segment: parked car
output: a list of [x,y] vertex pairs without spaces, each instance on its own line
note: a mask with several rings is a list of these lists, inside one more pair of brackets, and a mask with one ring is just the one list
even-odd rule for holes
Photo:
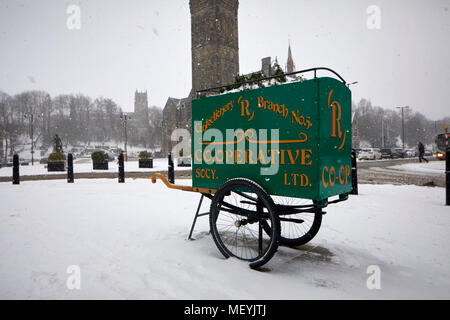
[[189,157],[180,157],[178,158],[177,159],[177,165],[180,167],[191,167],[191,158]]
[[430,150],[426,150],[425,149],[424,156],[433,156],[433,152]]
[[409,157],[415,157],[419,154],[418,153],[416,149],[407,149],[406,152],[406,156]]
[[42,164],[47,164],[48,162],[48,157],[44,157],[40,159],[39,163]]
[[[7,157],[7,159],[6,163],[3,163],[4,166],[11,167],[13,166],[13,158],[11,157]],[[19,158],[19,165],[24,166],[25,166],[29,165],[29,160],[24,160],[26,159]]]
[[117,157],[122,153],[122,149],[118,148],[112,148],[111,150],[110,148],[110,152],[116,156]]
[[374,149],[375,157],[376,160],[381,159],[381,152],[380,148],[372,148]]
[[364,148],[359,152],[358,159],[361,160],[376,160],[381,158],[381,154],[378,148]]
[[354,148],[353,150],[355,151],[356,155],[357,158],[362,149],[360,148]]
[[381,158],[384,159],[388,159],[405,158],[407,155],[407,151],[402,149],[403,148],[385,148],[381,149]]
[[12,167],[13,165],[13,158],[11,157],[7,157],[6,166],[8,167]]
[[395,148],[394,151],[394,158],[405,158],[407,156],[406,152],[407,151],[401,148]]
[[381,151],[381,158],[384,159],[393,159],[394,157],[394,153],[395,153],[393,149],[391,148],[383,148],[379,151]]

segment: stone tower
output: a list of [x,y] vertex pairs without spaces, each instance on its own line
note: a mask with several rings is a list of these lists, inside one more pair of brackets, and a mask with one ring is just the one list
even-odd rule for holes
[[191,24],[192,83],[192,90],[187,98],[179,99],[169,97],[164,108],[162,127],[163,131],[162,152],[165,156],[170,151],[174,144],[170,139],[171,133],[177,128],[191,130],[192,122],[192,99],[196,97],[196,91],[213,87],[234,83],[235,76],[239,73],[238,21],[238,0],[190,0]]
[[147,128],[149,125],[148,103],[148,96],[146,91],[144,92],[138,92],[136,89],[135,93],[134,110],[134,114],[136,118],[138,127],[143,128]]
[[133,125],[133,132],[130,132],[130,136],[133,137],[134,141],[147,147],[150,141],[150,128],[149,119],[148,102],[148,98],[147,91],[143,92],[138,92],[136,89],[135,93],[134,108],[134,112],[131,116],[131,120]]
[[238,8],[239,4],[238,0],[190,0],[191,22],[192,67],[192,80],[193,92],[203,89],[234,83],[234,78],[239,72],[238,24]]

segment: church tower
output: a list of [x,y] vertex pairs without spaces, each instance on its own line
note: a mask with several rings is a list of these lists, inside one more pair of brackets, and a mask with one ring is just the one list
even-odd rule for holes
[[238,8],[239,4],[238,0],[190,0],[191,22],[192,64],[192,84],[194,92],[203,89],[234,83],[234,78],[239,72],[238,24]]
[[148,103],[148,98],[147,91],[143,92],[139,92],[136,90],[135,92],[134,111],[136,119],[138,123],[138,126],[142,128],[147,128],[149,125]]
[[286,73],[291,73],[296,71],[295,69],[295,65],[293,60],[292,55],[290,43],[289,42],[288,53],[288,57],[286,65]]

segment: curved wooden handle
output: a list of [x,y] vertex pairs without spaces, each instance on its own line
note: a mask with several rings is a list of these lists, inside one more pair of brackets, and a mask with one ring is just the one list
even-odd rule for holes
[[156,183],[157,179],[161,180],[168,188],[192,192],[197,192],[211,194],[213,194],[217,191],[214,189],[200,188],[188,186],[177,185],[170,183],[166,177],[162,174],[160,173],[156,173],[151,176],[152,183]]

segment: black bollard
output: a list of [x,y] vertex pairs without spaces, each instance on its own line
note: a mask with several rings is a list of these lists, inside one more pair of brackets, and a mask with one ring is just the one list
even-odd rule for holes
[[173,184],[175,183],[174,174],[174,165],[172,157],[172,153],[170,152],[169,151],[168,158],[168,178],[169,182]]
[[67,168],[67,182],[70,183],[74,183],[74,179],[73,162],[73,156],[70,152],[68,155],[67,162],[68,167]]
[[19,165],[19,156],[16,154],[14,154],[13,159],[13,184],[20,184],[20,180]]
[[124,165],[124,156],[123,152],[121,153],[120,153],[118,157],[119,167],[118,181],[119,183],[123,183],[125,182]]
[[446,205],[450,206],[450,146],[446,151],[446,191]]
[[358,195],[358,190],[357,173],[357,168],[356,155],[356,151],[354,150],[352,150],[352,189],[350,193],[350,194],[354,195]]

